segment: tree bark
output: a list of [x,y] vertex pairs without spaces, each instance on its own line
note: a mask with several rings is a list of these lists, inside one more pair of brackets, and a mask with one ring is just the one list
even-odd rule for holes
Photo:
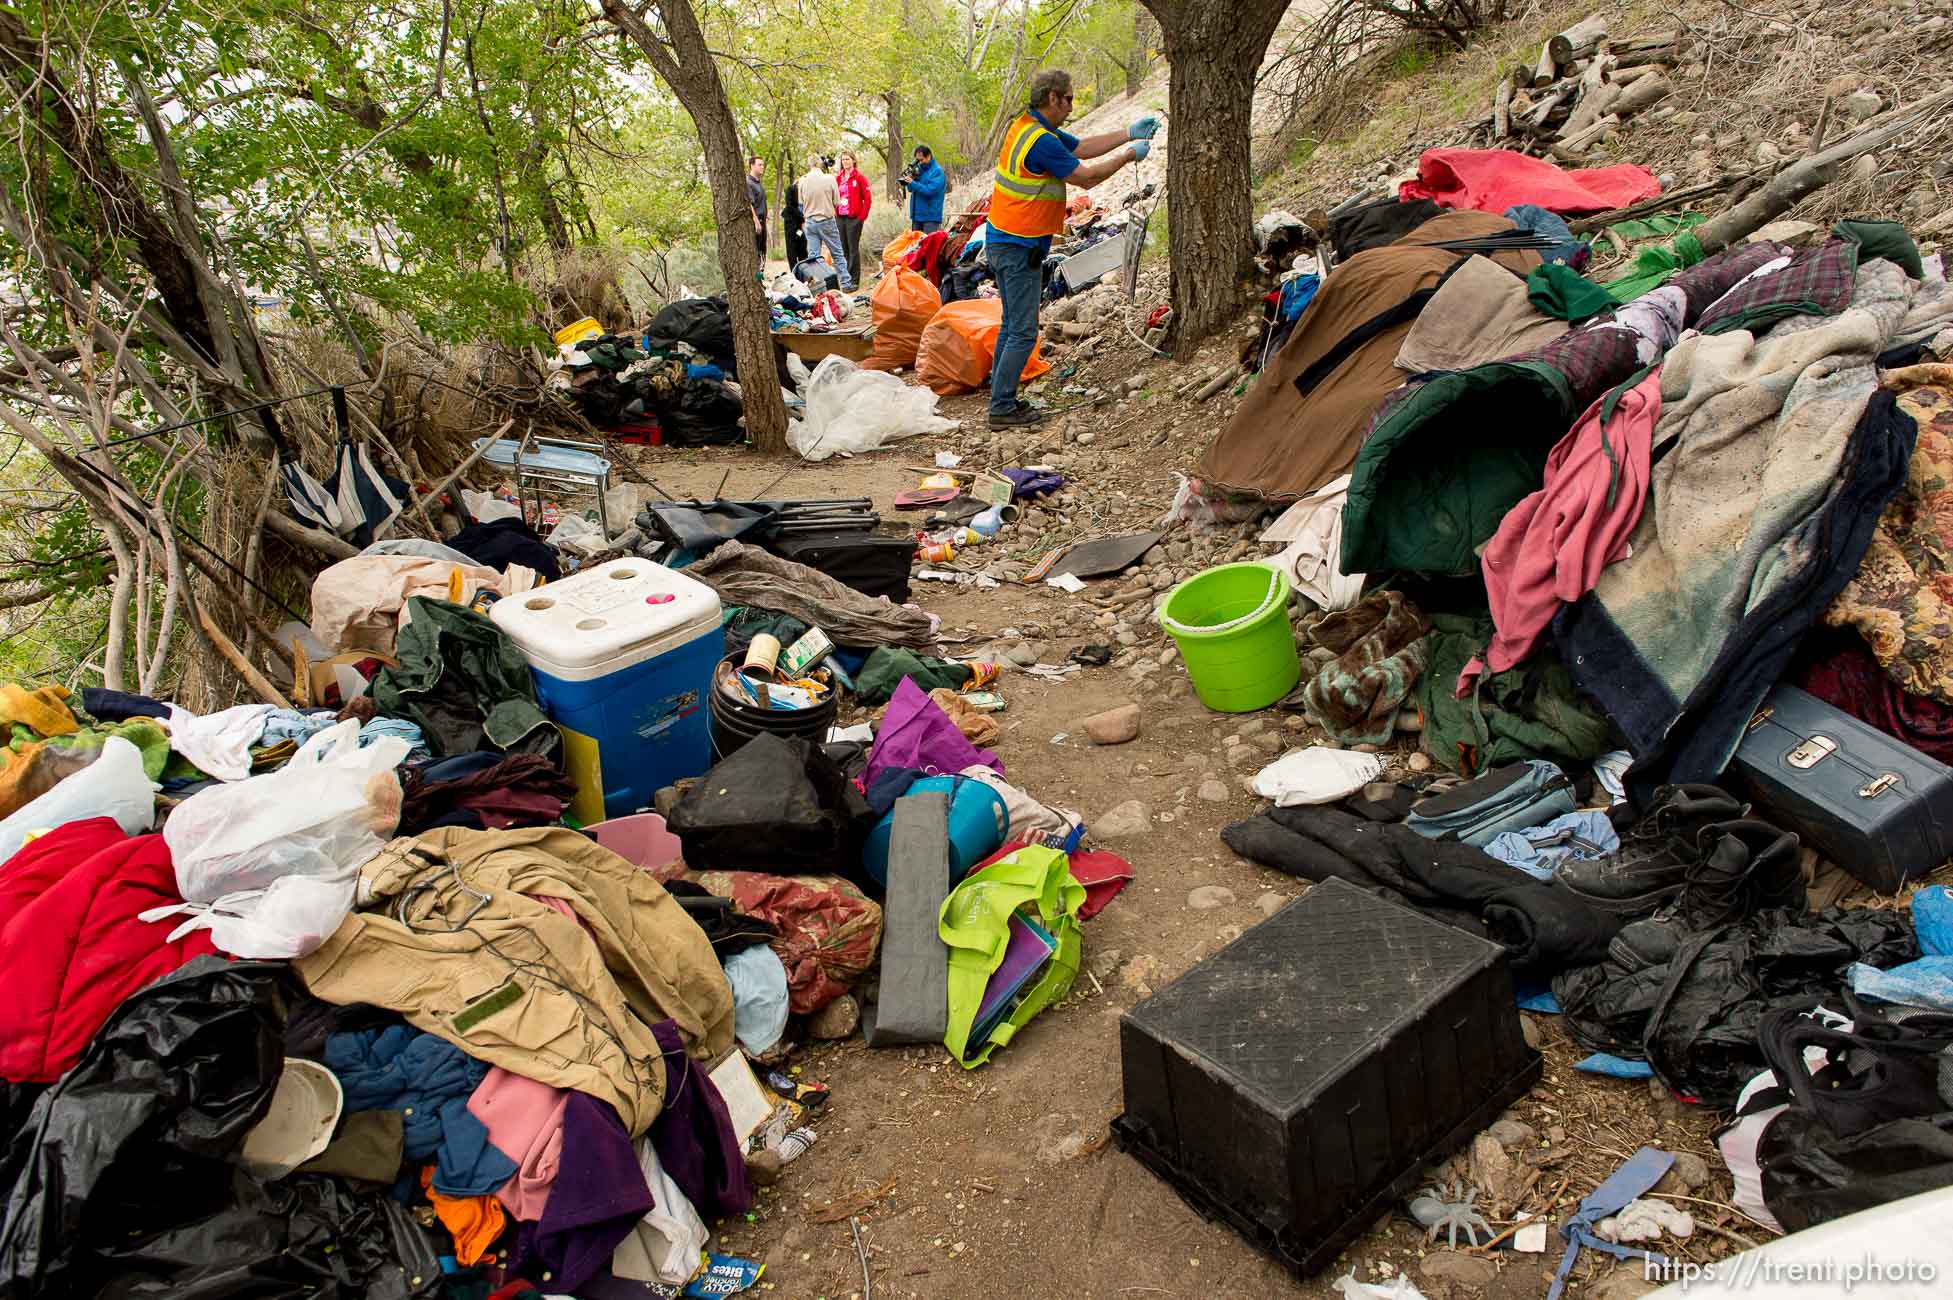
[[1547,47],[1555,63],[1562,67],[1593,53],[1600,41],[1607,39],[1608,21],[1604,15],[1595,14],[1550,37]]
[[890,88],[882,96],[886,107],[887,173],[885,180],[888,198],[898,201],[904,200],[904,191],[900,184],[900,172],[906,165],[908,152],[903,134],[901,112],[901,97],[899,89]]
[[762,268],[751,234],[751,209],[746,195],[743,153],[721,78],[689,0],[674,0],[657,8],[665,23],[666,44],[641,15],[620,0],[602,0],[604,15],[637,44],[692,119],[703,146],[718,233],[718,254],[726,283],[747,431],[758,451],[776,456],[786,451],[787,416],[776,370],[768,304],[760,280]]
[[1136,97],[1145,81],[1150,61],[1149,52],[1158,30],[1157,24],[1145,8],[1135,5],[1133,15],[1132,43],[1124,62],[1124,71],[1127,97]]
[[1233,321],[1245,297],[1244,280],[1252,265],[1251,114],[1256,74],[1287,0],[1245,0],[1237,4],[1211,0],[1143,0],[1161,27],[1169,69],[1169,101],[1173,127],[1168,151],[1169,245],[1173,337],[1176,348],[1198,343]]

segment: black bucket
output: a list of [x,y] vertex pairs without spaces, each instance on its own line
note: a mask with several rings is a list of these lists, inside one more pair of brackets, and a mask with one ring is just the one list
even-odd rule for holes
[[[788,737],[803,737],[818,745],[824,742],[837,714],[840,691],[832,688],[821,703],[805,709],[786,710],[763,708],[728,698],[717,686],[717,670],[709,693],[710,729],[715,761],[724,759],[762,732]],[[742,648],[721,661],[737,670],[746,653]]]

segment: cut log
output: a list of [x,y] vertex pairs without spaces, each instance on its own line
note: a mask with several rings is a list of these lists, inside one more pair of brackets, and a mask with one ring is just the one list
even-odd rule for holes
[[1563,66],[1592,54],[1600,42],[1608,37],[1608,21],[1604,15],[1594,14],[1548,39],[1546,49],[1556,64]]
[[1629,86],[1619,89],[1608,110],[1624,118],[1651,107],[1672,93],[1673,87],[1665,76],[1655,75],[1641,78]]
[[1547,121],[1572,93],[1571,87],[1563,87],[1554,90],[1538,101],[1526,115],[1520,124],[1526,131],[1537,134],[1545,128]]
[[1595,122],[1613,111],[1613,105],[1624,92],[1612,85],[1603,85],[1591,93],[1582,95],[1573,111],[1561,129],[1562,139],[1579,135]]
[[1557,79],[1557,65],[1551,54],[1549,45],[1543,47],[1532,76],[1532,86],[1538,88],[1550,85]]
[[1644,77],[1659,72],[1659,66],[1650,64],[1626,69],[1617,67],[1612,70],[1609,77],[1610,84],[1625,87]]
[[1493,139],[1502,140],[1511,135],[1511,107],[1513,88],[1509,79],[1499,83],[1493,109]]
[[1598,141],[1606,132],[1619,124],[1619,116],[1608,114],[1588,126],[1576,135],[1569,136],[1551,146],[1550,154],[1563,161],[1581,161],[1588,146]]
[[1618,67],[1622,69],[1659,64],[1673,65],[1679,63],[1686,47],[1682,33],[1674,32],[1620,41],[1610,42],[1610,50]]
[[1872,120],[1864,128],[1831,147],[1801,159],[1781,171],[1752,196],[1695,229],[1694,234],[1706,256],[1719,252],[1784,214],[1805,197],[1834,180],[1840,164],[1886,145],[1953,105],[1953,90],[1946,90]]

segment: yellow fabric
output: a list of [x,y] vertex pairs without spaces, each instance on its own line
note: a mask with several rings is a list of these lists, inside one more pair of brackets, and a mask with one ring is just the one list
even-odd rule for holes
[[431,1166],[422,1169],[421,1184],[437,1216],[454,1240],[456,1262],[463,1267],[472,1266],[489,1254],[504,1232],[507,1219],[501,1203],[492,1195],[454,1197],[432,1189],[433,1170]]
[[1037,139],[1050,133],[1028,112],[1018,117],[1007,132],[1000,151],[987,220],[992,227],[1005,233],[1026,238],[1037,238],[1059,234],[1064,229],[1066,192],[1065,181],[1028,170],[1027,158]]
[[42,737],[50,737],[72,734],[80,728],[66,701],[72,696],[67,688],[59,686],[45,686],[29,690],[13,683],[0,685],[0,728],[16,723],[26,726]]

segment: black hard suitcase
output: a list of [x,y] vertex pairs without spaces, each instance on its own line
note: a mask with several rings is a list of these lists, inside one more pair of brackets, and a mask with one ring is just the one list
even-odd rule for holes
[[1488,1125],[1541,1076],[1542,1059],[1524,1040],[1504,951],[1499,946],[1336,879],[1330,878],[1121,1017],[1124,1112],[1112,1124],[1114,1139],[1204,1215],[1225,1221],[1300,1277],[1317,1272],[1418,1186],[1426,1171]]
[[857,531],[787,532],[768,543],[768,548],[781,557],[811,567],[872,598],[885,596],[898,605],[909,599],[911,569],[919,544],[913,537],[882,535]]
[[1874,889],[1890,892],[1953,856],[1953,769],[1796,687],[1778,685],[1753,717],[1729,767],[1730,784],[1753,800],[1761,817],[1794,831],[1826,857]]

